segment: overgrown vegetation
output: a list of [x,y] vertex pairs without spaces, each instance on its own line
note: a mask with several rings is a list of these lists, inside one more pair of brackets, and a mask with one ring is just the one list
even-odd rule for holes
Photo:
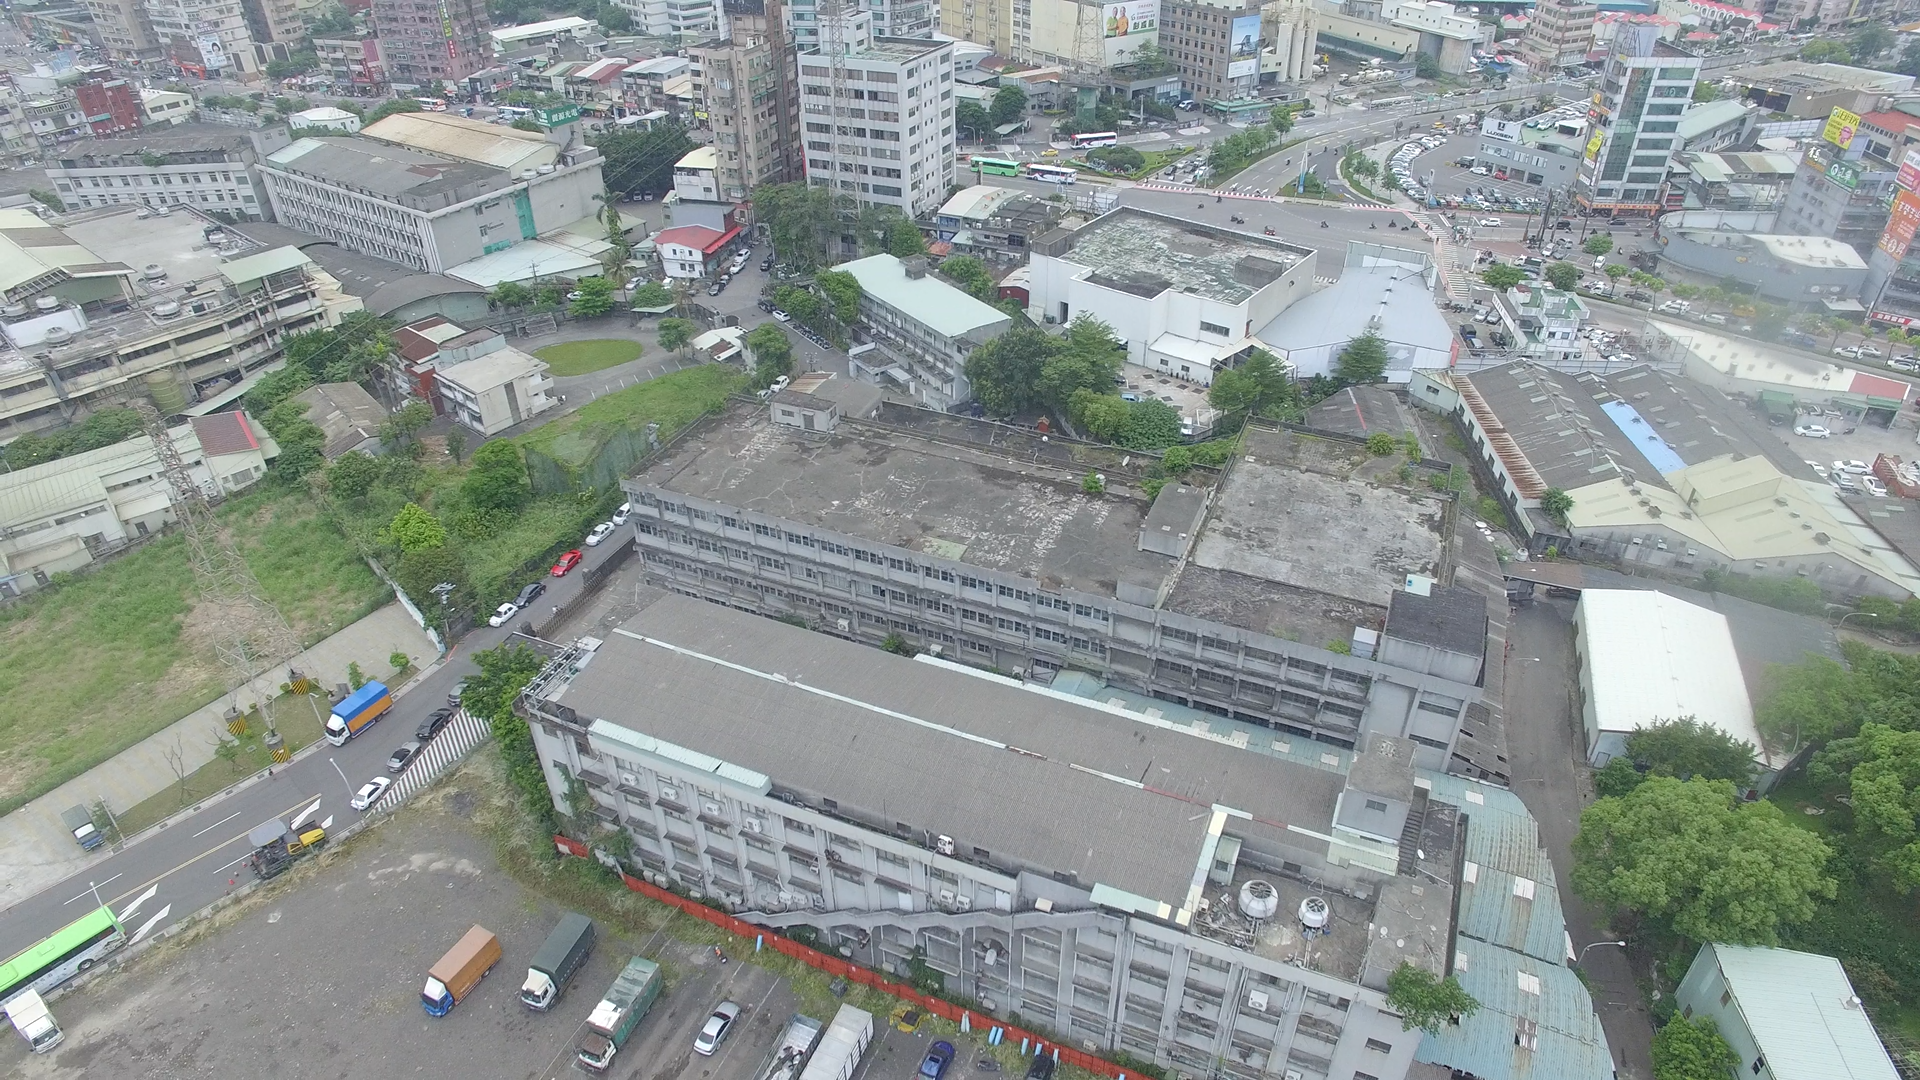
[[1480,1003],[1467,992],[1451,974],[1442,980],[1425,969],[1403,961],[1388,977],[1385,999],[1388,1006],[1401,1015],[1403,1030],[1419,1029],[1437,1034],[1457,1018],[1464,1018],[1478,1011]]
[[[217,698],[226,688],[226,671],[212,659],[212,629],[196,622],[193,578],[184,541],[171,535],[79,574],[55,576],[52,585],[0,610],[0,718],[0,801],[0,813],[9,812]],[[303,642],[310,644],[368,614],[391,597],[348,542],[320,516],[312,501],[295,488],[270,482],[265,488],[227,501],[217,512],[266,594],[280,609]]]
[[0,451],[0,457],[8,471],[25,468],[84,452],[109,446],[141,434],[142,425],[137,413],[129,407],[108,407],[92,413],[81,422],[54,429],[44,433],[30,433],[19,436]]

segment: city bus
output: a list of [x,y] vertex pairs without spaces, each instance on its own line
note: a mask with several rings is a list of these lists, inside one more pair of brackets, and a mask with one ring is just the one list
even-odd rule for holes
[[121,923],[109,908],[102,906],[0,965],[0,1005],[30,989],[45,994],[126,943],[127,936]]
[[979,173],[1006,176],[1019,176],[1019,164],[1013,161],[975,156],[971,160],[968,167]]
[[1027,177],[1031,179],[1064,184],[1071,184],[1076,181],[1078,174],[1077,170],[1065,167],[1035,163],[1026,166]]
[[1071,136],[1071,144],[1074,149],[1083,149],[1116,146],[1118,137],[1117,132],[1104,132],[1076,134]]

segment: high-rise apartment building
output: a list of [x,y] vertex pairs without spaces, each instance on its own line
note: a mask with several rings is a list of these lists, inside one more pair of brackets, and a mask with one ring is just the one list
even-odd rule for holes
[[721,5],[714,0],[625,0],[619,5],[632,16],[635,32],[660,37],[700,36],[724,31],[722,24]]
[[1540,0],[1520,44],[1520,50],[1530,69],[1542,73],[1584,64],[1593,40],[1593,28],[1598,12],[1598,6],[1588,0]]
[[1650,216],[1658,211],[1669,161],[1675,149],[1680,119],[1690,103],[1701,65],[1700,58],[1659,39],[1654,26],[1621,27],[1608,60],[1595,103],[1588,108],[1594,131],[1586,147],[1575,192],[1576,201],[1587,209],[1616,216]]
[[141,60],[157,58],[161,51],[161,42],[156,36],[145,7],[139,0],[86,0],[85,6],[91,14],[103,48],[116,60]]
[[939,5],[940,31],[948,36],[986,46],[997,55],[1012,56],[1013,36],[1013,0],[944,0]]
[[297,0],[243,0],[243,11],[251,37],[262,65],[271,59],[282,59],[305,40],[306,34]]
[[190,73],[210,78],[218,77],[233,78],[251,74],[261,70],[242,0],[211,0],[203,3],[196,0],[145,0],[144,6],[155,38],[170,57]]
[[432,83],[458,81],[491,64],[490,23],[484,0],[376,0],[373,7],[374,21],[392,82],[409,86],[424,86]]
[[930,213],[942,203],[954,181],[953,42],[866,36],[862,19],[846,18],[837,47],[830,41],[798,56],[800,113],[805,151],[805,169],[809,183],[866,205],[893,206],[911,219]]
[[781,4],[747,0],[733,0],[723,5],[725,38],[689,49],[696,106],[712,132],[719,197],[736,201],[745,199],[755,186],[792,181],[802,175],[794,52]]

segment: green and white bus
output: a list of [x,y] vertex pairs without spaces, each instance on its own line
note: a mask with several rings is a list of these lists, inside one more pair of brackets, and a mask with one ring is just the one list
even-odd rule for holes
[[1018,176],[1020,172],[1020,165],[1013,161],[980,157],[972,157],[968,167],[978,173],[1005,176]]
[[30,989],[45,994],[126,943],[127,936],[121,923],[108,907],[102,906],[0,965],[0,1005]]

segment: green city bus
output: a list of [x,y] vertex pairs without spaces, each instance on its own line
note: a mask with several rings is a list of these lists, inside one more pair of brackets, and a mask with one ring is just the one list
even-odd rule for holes
[[1007,160],[978,157],[973,157],[968,167],[979,173],[1006,176],[1017,176],[1021,173],[1019,163]]
[[121,923],[108,907],[102,906],[0,965],[0,1005],[30,989],[45,993],[90,967],[100,959],[126,943],[127,936]]

